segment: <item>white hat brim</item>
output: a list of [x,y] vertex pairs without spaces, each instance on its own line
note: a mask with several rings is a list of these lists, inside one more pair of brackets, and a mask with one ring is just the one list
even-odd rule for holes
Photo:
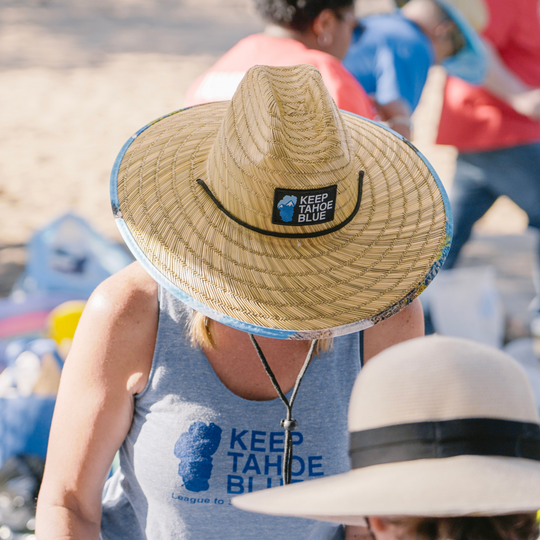
[[499,515],[535,511],[540,509],[540,462],[528,459],[500,457],[468,456],[421,460],[386,464],[358,469],[339,475],[265,490],[233,498],[232,503],[242,510],[277,515],[302,517],[353,525],[364,525],[364,516],[432,516]]

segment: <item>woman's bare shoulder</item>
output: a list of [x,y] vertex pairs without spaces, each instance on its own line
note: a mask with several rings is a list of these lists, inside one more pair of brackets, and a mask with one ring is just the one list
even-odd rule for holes
[[96,288],[90,300],[91,304],[96,304],[95,308],[105,308],[112,314],[121,314],[129,316],[131,310],[138,308],[148,308],[157,307],[157,297],[158,285],[144,270],[138,262],[135,262],[110,277],[104,281]]
[[[130,379],[131,390],[136,394],[143,387],[150,371],[157,333],[158,319],[158,311],[157,284],[136,262],[99,284],[90,297],[80,321],[68,360],[74,363],[79,360],[86,365],[92,365],[108,378],[117,376],[119,381]],[[131,376],[135,373],[139,374],[135,379]]]

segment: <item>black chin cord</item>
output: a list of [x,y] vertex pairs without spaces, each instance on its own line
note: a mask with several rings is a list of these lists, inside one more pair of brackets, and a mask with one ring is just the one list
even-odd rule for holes
[[260,360],[274,387],[278,395],[287,408],[287,418],[281,420],[281,425],[285,430],[284,458],[282,470],[283,481],[285,485],[291,483],[292,460],[293,459],[292,436],[291,432],[299,427],[297,421],[292,418],[292,407],[302,380],[313,357],[317,340],[312,341],[308,354],[300,371],[297,378],[291,397],[289,401],[281,389],[262,351],[253,334],[249,334],[251,341],[255,348]]

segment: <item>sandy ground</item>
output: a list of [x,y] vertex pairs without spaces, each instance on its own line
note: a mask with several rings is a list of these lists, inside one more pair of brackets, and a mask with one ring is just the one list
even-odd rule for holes
[[[0,245],[24,242],[34,230],[69,209],[78,212],[107,236],[118,237],[110,209],[108,190],[109,173],[117,153],[132,133],[155,118],[181,107],[186,87],[225,50],[243,36],[259,29],[261,24],[242,1],[217,2],[186,2],[158,0],[101,2],[65,1],[31,2],[0,1],[0,126]],[[195,4],[205,5],[202,13],[194,8]]]
[[[262,28],[262,23],[253,10],[250,0],[71,0],[0,0],[0,189],[0,249],[0,291],[0,296],[7,294],[14,275],[22,268],[25,251],[12,246],[23,245],[34,231],[68,210],[74,211],[88,220],[98,231],[116,240],[120,239],[110,211],[108,187],[110,169],[119,150],[132,133],[150,121],[182,106],[184,94],[190,82],[239,39]],[[414,142],[433,164],[446,187],[450,188],[454,168],[455,152],[453,148],[434,145],[444,73],[434,68],[416,114]],[[509,201],[501,199],[477,227],[477,233],[487,235],[523,235],[527,217]],[[360,13],[389,9],[391,0],[360,0]]]

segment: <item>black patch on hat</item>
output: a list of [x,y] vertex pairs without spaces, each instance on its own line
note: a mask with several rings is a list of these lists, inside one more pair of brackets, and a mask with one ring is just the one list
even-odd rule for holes
[[323,188],[311,190],[303,190],[285,189],[279,188],[275,189],[272,218],[272,223],[275,224],[293,226],[301,226],[319,224],[329,222],[334,219],[335,207],[337,192],[337,184]]

